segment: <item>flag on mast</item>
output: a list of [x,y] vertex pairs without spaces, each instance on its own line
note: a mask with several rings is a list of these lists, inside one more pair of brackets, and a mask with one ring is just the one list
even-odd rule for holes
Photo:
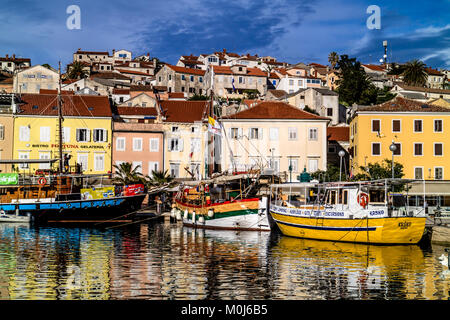
[[221,130],[220,125],[218,121],[211,117],[208,117],[208,131],[212,133],[217,135],[221,135]]
[[236,92],[236,89],[234,85],[234,78],[233,76],[232,81],[233,92]]

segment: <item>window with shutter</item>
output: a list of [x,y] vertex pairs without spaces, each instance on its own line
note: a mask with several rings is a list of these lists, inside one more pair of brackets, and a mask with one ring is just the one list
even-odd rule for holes
[[422,143],[414,143],[414,155],[417,156],[422,156],[423,154],[423,148]]
[[442,120],[438,119],[439,120],[434,120],[434,132],[443,132],[443,124]]
[[400,132],[401,130],[401,120],[393,120],[392,123],[392,132]]
[[5,129],[4,125],[0,125],[0,140],[4,140],[5,134]]
[[133,138],[133,151],[142,151],[142,138]]
[[414,120],[414,132],[422,132],[422,120]]
[[124,137],[118,137],[116,140],[116,150],[119,151],[125,151],[126,143],[126,138]]
[[381,144],[379,143],[372,143],[372,154],[373,156],[377,156],[381,155]]
[[435,143],[434,146],[434,155],[437,156],[442,156],[443,154],[443,144],[441,143]]
[[372,132],[379,132],[380,130],[380,120],[372,120]]
[[155,138],[151,138],[150,141],[150,152],[158,152],[159,150],[159,139]]
[[49,142],[50,140],[50,127],[40,127],[40,141],[43,142]]
[[21,126],[19,129],[19,140],[22,141],[29,141],[30,139],[30,128],[27,126]]
[[279,129],[277,128],[270,128],[269,131],[269,139],[272,141],[278,141],[279,137],[278,139],[279,133]]

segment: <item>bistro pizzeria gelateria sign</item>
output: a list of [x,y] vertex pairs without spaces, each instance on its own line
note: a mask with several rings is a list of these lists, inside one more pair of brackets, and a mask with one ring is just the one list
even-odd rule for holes
[[[63,149],[79,149],[77,148],[84,149],[104,149],[104,146],[100,145],[87,145],[67,144],[63,144]],[[33,144],[32,147],[35,148],[47,148],[52,147],[50,148],[55,148],[59,147],[59,144],[51,144],[51,146],[50,146],[47,144]]]
[[0,173],[0,185],[17,185],[18,183],[18,174],[16,173]]

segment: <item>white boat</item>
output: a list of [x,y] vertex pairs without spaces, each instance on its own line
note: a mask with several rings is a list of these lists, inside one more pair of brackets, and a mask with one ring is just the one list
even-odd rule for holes
[[0,222],[5,223],[28,223],[31,221],[31,217],[28,215],[24,216],[22,215],[10,214],[6,214],[3,210],[1,211],[0,212]]

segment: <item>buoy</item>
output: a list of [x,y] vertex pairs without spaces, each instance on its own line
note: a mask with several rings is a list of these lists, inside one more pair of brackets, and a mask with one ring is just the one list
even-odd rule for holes
[[179,210],[177,210],[176,214],[176,218],[178,221],[182,220],[182,218],[181,211]]
[[194,210],[192,213],[192,222],[194,222],[195,224],[196,218],[196,214]]
[[209,209],[208,212],[208,216],[209,218],[213,218],[214,216],[214,210],[213,209]]
[[205,220],[203,216],[199,216],[198,222],[204,224]]
[[177,209],[173,208],[172,207],[170,216],[173,218],[175,217],[176,210]]
[[189,210],[185,209],[183,218],[187,220],[188,218],[188,211]]

